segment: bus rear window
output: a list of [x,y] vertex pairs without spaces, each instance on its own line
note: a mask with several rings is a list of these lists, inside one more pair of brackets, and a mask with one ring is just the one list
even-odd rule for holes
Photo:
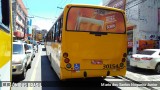
[[124,33],[125,31],[125,22],[124,17],[122,13],[117,11],[103,9],[87,8],[75,7],[71,7],[68,13],[67,20],[67,30],[70,31],[81,31],[98,32],[103,32],[120,33]]

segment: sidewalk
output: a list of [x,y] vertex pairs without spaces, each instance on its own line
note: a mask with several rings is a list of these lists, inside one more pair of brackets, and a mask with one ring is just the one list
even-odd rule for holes
[[[160,79],[160,74],[156,74],[153,70],[150,70],[138,68],[134,68],[129,66],[129,62],[127,62],[127,68],[126,77],[131,79],[135,81],[154,81],[160,85],[160,81],[159,83]],[[156,87],[152,87],[158,90],[160,90],[160,86]]]

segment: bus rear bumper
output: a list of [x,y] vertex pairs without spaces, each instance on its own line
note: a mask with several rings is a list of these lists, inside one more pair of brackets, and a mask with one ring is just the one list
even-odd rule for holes
[[60,79],[62,80],[65,79],[80,78],[92,78],[96,77],[94,78],[100,77],[105,78],[107,76],[125,76],[126,72],[126,69],[116,70],[103,70],[105,69],[99,70],[86,70],[74,71],[70,71],[65,69],[61,69]]

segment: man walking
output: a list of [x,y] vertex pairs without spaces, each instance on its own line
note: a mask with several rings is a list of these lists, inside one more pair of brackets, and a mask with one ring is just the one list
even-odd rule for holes
[[38,43],[37,45],[37,54],[38,52]]

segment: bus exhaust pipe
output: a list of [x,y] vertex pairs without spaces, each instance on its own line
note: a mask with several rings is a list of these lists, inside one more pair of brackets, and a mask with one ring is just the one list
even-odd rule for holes
[[111,75],[110,74],[110,71],[107,71],[107,76]]

